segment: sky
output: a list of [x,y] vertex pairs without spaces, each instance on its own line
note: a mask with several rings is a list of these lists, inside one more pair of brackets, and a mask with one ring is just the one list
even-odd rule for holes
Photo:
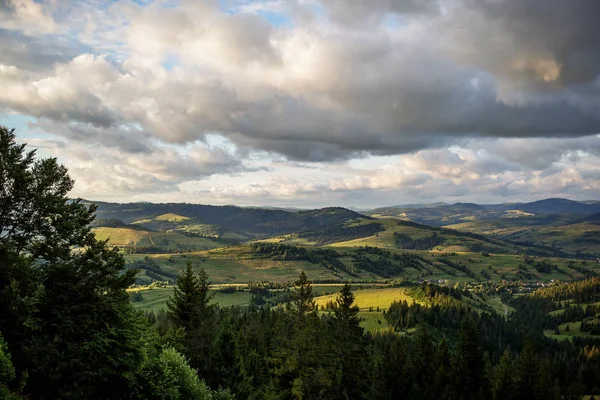
[[143,0],[0,0],[0,124],[15,129],[16,137],[43,157],[57,157],[76,181],[71,196],[94,200],[125,202],[139,201],[295,207],[339,206],[365,208],[407,203],[456,202],[499,203],[563,197],[581,201],[600,198],[600,0]]

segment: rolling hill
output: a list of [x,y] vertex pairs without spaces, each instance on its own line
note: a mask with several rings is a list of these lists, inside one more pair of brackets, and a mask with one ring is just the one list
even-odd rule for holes
[[371,218],[356,212],[338,207],[313,210],[290,211],[275,209],[247,208],[232,206],[218,206],[170,203],[166,204],[136,203],[124,204],[99,202],[96,214],[98,220],[120,221],[127,225],[133,224],[150,230],[175,231],[202,235],[246,239],[257,238],[319,229],[345,223],[352,220]]
[[406,206],[398,206],[379,208],[368,211],[366,214],[376,217],[394,217],[434,226],[445,226],[475,221],[519,218],[552,214],[569,215],[574,218],[588,214],[600,213],[600,203],[594,202],[581,202],[564,199],[546,199],[528,203],[510,203],[481,205],[470,203],[442,204],[416,207]]
[[[132,268],[139,268],[138,284],[148,284],[154,281],[172,281],[189,260],[198,268],[204,268],[216,283],[240,283],[255,281],[290,282],[303,270],[317,282],[380,282],[392,279],[473,282],[508,280],[542,281],[579,279],[596,274],[596,263],[585,265],[571,257],[591,259],[593,253],[600,252],[598,221],[600,214],[534,214],[519,210],[490,210],[485,206],[469,203],[461,203],[404,210],[396,218],[391,210],[366,216],[343,208],[327,208],[316,210],[289,210],[179,204],[158,204],[144,203],[124,204],[100,203],[93,229],[98,237],[122,248]],[[434,227],[406,219],[416,216],[422,219],[435,221]]]

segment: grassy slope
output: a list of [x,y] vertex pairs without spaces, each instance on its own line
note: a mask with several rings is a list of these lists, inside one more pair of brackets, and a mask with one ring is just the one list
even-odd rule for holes
[[[413,226],[399,225],[400,221],[396,219],[386,218],[377,220],[384,226],[385,230],[372,236],[341,242],[331,244],[332,247],[347,247],[370,246],[391,249],[396,249],[394,233],[409,235],[413,239],[420,239],[432,236],[435,231],[425,226]],[[493,251],[506,253],[507,252],[517,252],[512,246],[502,247],[494,244],[473,238],[463,236],[459,236],[448,231],[443,231],[436,233],[445,239],[443,243],[435,247],[435,250],[443,252],[463,252],[467,250],[469,245],[479,245]]]
[[[143,296],[143,301],[131,303],[137,308],[144,311],[157,311],[166,308],[166,301],[173,294],[173,290],[172,286],[167,288],[150,288],[141,291]],[[217,291],[213,291],[214,296],[211,303],[215,303],[222,307],[236,306],[239,305],[241,306],[250,304],[252,294],[246,291],[245,292],[237,291],[233,293],[224,293]]]
[[[355,305],[358,305],[362,311],[367,311],[371,306],[374,311],[378,306],[381,311],[385,310],[395,301],[406,301],[410,303],[414,301],[418,301],[406,293],[406,289],[400,288],[390,288],[354,290],[355,300]],[[329,302],[334,302],[338,294],[332,294],[331,295],[319,296],[314,299],[321,309]]]
[[189,218],[184,216],[182,216],[172,213],[167,213],[158,216],[154,218],[155,220],[173,222],[180,222],[184,221],[189,220]]
[[126,228],[117,228],[100,227],[91,229],[99,240],[109,240],[109,245],[116,246],[129,246],[144,247],[159,246],[166,250],[188,249],[203,250],[211,249],[223,246],[223,244],[217,241],[202,237],[189,237],[182,234],[171,232],[156,232]]
[[[164,271],[176,274],[184,268],[187,261],[191,260],[195,267],[205,269],[214,283],[242,283],[252,281],[290,282],[296,280],[300,271],[305,271],[311,280],[355,281],[358,279],[341,272],[337,276],[331,271],[317,264],[312,264],[306,261],[276,261],[266,258],[258,258],[253,256],[248,246],[237,246],[183,254],[126,255],[127,260],[149,257],[159,264]],[[561,258],[543,258],[572,275],[568,276],[554,270],[550,274],[538,273],[533,266],[525,263],[523,256],[506,254],[492,254],[485,256],[479,253],[458,252],[454,253],[447,253],[439,251],[419,251],[389,250],[393,253],[413,253],[431,261],[434,266],[426,265],[434,274],[423,276],[423,272],[407,268],[398,278],[412,279],[447,280],[458,282],[475,281],[461,271],[454,270],[455,276],[450,275],[444,272],[450,268],[437,260],[441,258],[465,265],[477,275],[481,281],[488,280],[481,274],[484,270],[492,280],[513,280],[518,279],[517,273],[521,264],[528,272],[541,281],[548,281],[555,279],[565,281],[583,277],[580,273],[568,267],[570,260]],[[336,251],[344,256],[340,258],[348,267],[353,265],[351,255],[356,251],[356,247],[335,247]],[[362,270],[357,278],[364,280],[379,280],[383,277]],[[588,263],[588,267],[600,272],[600,264]]]
[[[256,281],[290,282],[296,280],[301,271],[305,271],[310,280],[341,280],[330,271],[318,265],[303,261],[275,261],[270,259],[253,257],[248,246],[240,246],[215,249],[210,251],[196,252],[177,255],[165,254],[147,255],[160,265],[164,271],[177,273],[183,269],[189,259],[196,268],[203,268],[215,283],[230,283]],[[133,255],[125,257],[129,259],[142,258],[146,255]],[[341,278],[352,278],[342,273]]]
[[[491,280],[512,280],[523,278],[516,275],[521,264],[536,280],[547,281],[555,279],[563,281],[582,278],[581,274],[568,266],[570,260],[558,258],[544,258],[568,273],[564,274],[554,270],[548,274],[538,273],[532,265],[527,265],[521,255],[515,254],[517,249],[509,245],[503,247],[471,237],[460,236],[450,231],[437,231],[438,235],[446,239],[443,243],[428,251],[396,249],[394,232],[406,234],[414,239],[430,237],[434,231],[426,226],[408,226],[396,219],[378,219],[385,229],[377,234],[364,238],[330,244],[326,246],[334,249],[343,256],[339,259],[350,268],[354,267],[352,256],[360,246],[372,246],[386,249],[394,253],[414,253],[430,261],[434,265],[426,265],[426,270],[406,269],[397,278],[415,280],[422,279],[466,282],[474,279],[454,269],[454,276],[445,272],[450,268],[437,261],[442,258],[465,265],[482,281],[488,280],[483,276],[488,273]],[[111,244],[122,245],[150,246],[158,244],[171,251],[181,248],[190,248],[211,250],[180,254],[149,254],[166,272],[177,274],[184,266],[188,259],[199,268],[204,268],[216,283],[239,283],[265,280],[279,282],[294,281],[302,270],[313,280],[355,281],[359,280],[381,280],[382,276],[366,271],[360,271],[356,279],[341,271],[337,274],[319,265],[303,261],[281,261],[255,257],[249,245],[222,247],[221,243],[202,237],[190,237],[172,232],[154,232],[125,228],[94,228],[100,239],[111,238]],[[279,242],[289,245],[305,245],[309,249],[315,245],[294,235],[275,236],[264,241]],[[513,252],[513,254],[503,254],[492,252],[488,258],[480,252],[465,251],[470,245],[479,245],[502,253]],[[372,223],[373,220],[354,219],[347,222],[346,225]],[[600,271],[600,264],[588,262],[588,268]],[[162,214],[163,219],[179,219],[179,215]],[[128,259],[142,258],[146,255],[127,255]],[[147,283],[151,281],[148,276]]]
[[484,234],[515,241],[535,242],[548,246],[556,247],[568,252],[576,253],[581,252],[600,255],[600,225],[588,222],[570,223],[570,219],[566,217],[544,225],[533,224],[537,221],[530,219],[509,219],[486,221],[478,221],[458,224],[447,226],[453,229]]

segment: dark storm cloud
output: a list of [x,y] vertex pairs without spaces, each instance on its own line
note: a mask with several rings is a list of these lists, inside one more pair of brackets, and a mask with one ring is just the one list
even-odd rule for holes
[[[504,57],[527,55],[549,55],[556,60],[561,69],[559,81],[563,84],[570,84],[591,82],[597,78],[600,71],[600,43],[597,39],[600,35],[600,25],[597,20],[600,13],[600,2],[593,0],[550,1],[546,0],[530,0],[526,1],[516,0],[490,1],[464,0],[458,2],[463,18],[457,13],[457,18],[452,20],[449,25],[455,28],[462,27],[466,33],[460,37],[468,39],[462,45],[469,46],[479,60],[487,58],[493,60],[492,54],[497,51]],[[477,17],[479,23],[472,24]]]

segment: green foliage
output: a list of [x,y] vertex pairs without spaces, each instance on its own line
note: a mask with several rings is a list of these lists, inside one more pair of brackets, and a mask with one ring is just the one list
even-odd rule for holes
[[138,394],[139,399],[184,400],[232,400],[234,397],[224,390],[214,392],[202,381],[199,378],[196,371],[190,367],[184,356],[171,347],[166,347],[160,351],[158,356],[149,360],[144,366],[140,375]]
[[211,357],[210,351],[212,347],[216,336],[215,313],[215,304],[208,304],[213,296],[210,292],[210,281],[206,272],[202,269],[198,274],[193,271],[191,262],[187,262],[185,271],[178,277],[173,296],[167,303],[168,313],[175,327],[183,329],[185,335],[183,344],[186,354],[189,358],[192,365],[199,370],[200,375],[210,382],[217,378],[211,375],[211,367],[210,363]]
[[9,389],[10,385],[13,384],[16,376],[15,369],[12,363],[10,355],[6,344],[1,334],[0,335],[0,398],[7,400],[16,400],[20,398],[20,396],[18,396]]
[[334,341],[334,348],[336,355],[336,364],[339,369],[336,384],[338,389],[334,391],[339,399],[353,399],[361,397],[366,392],[367,386],[365,378],[367,374],[365,359],[366,344],[363,330],[360,326],[359,307],[354,305],[354,296],[349,285],[344,285],[335,302],[331,324]]
[[403,249],[422,250],[428,250],[433,248],[441,244],[445,241],[444,237],[440,236],[435,232],[429,237],[422,238],[418,239],[414,239],[409,236],[405,234],[394,232],[394,237],[396,246]]
[[453,375],[455,379],[455,388],[457,397],[463,399],[478,399],[489,398],[489,385],[485,371],[485,366],[480,341],[480,336],[474,320],[466,318],[461,325],[457,346],[457,355],[454,360],[453,371]]
[[133,282],[136,271],[123,272],[124,261],[118,253],[107,248],[105,243],[96,240],[89,227],[95,208],[69,199],[66,195],[73,185],[65,168],[52,159],[35,160],[34,152],[25,153],[25,146],[16,144],[13,132],[0,126],[0,324],[12,358],[17,381],[26,382],[22,393],[35,398],[103,398],[114,397],[131,387],[132,377],[144,358],[143,325],[132,307],[126,290]]

